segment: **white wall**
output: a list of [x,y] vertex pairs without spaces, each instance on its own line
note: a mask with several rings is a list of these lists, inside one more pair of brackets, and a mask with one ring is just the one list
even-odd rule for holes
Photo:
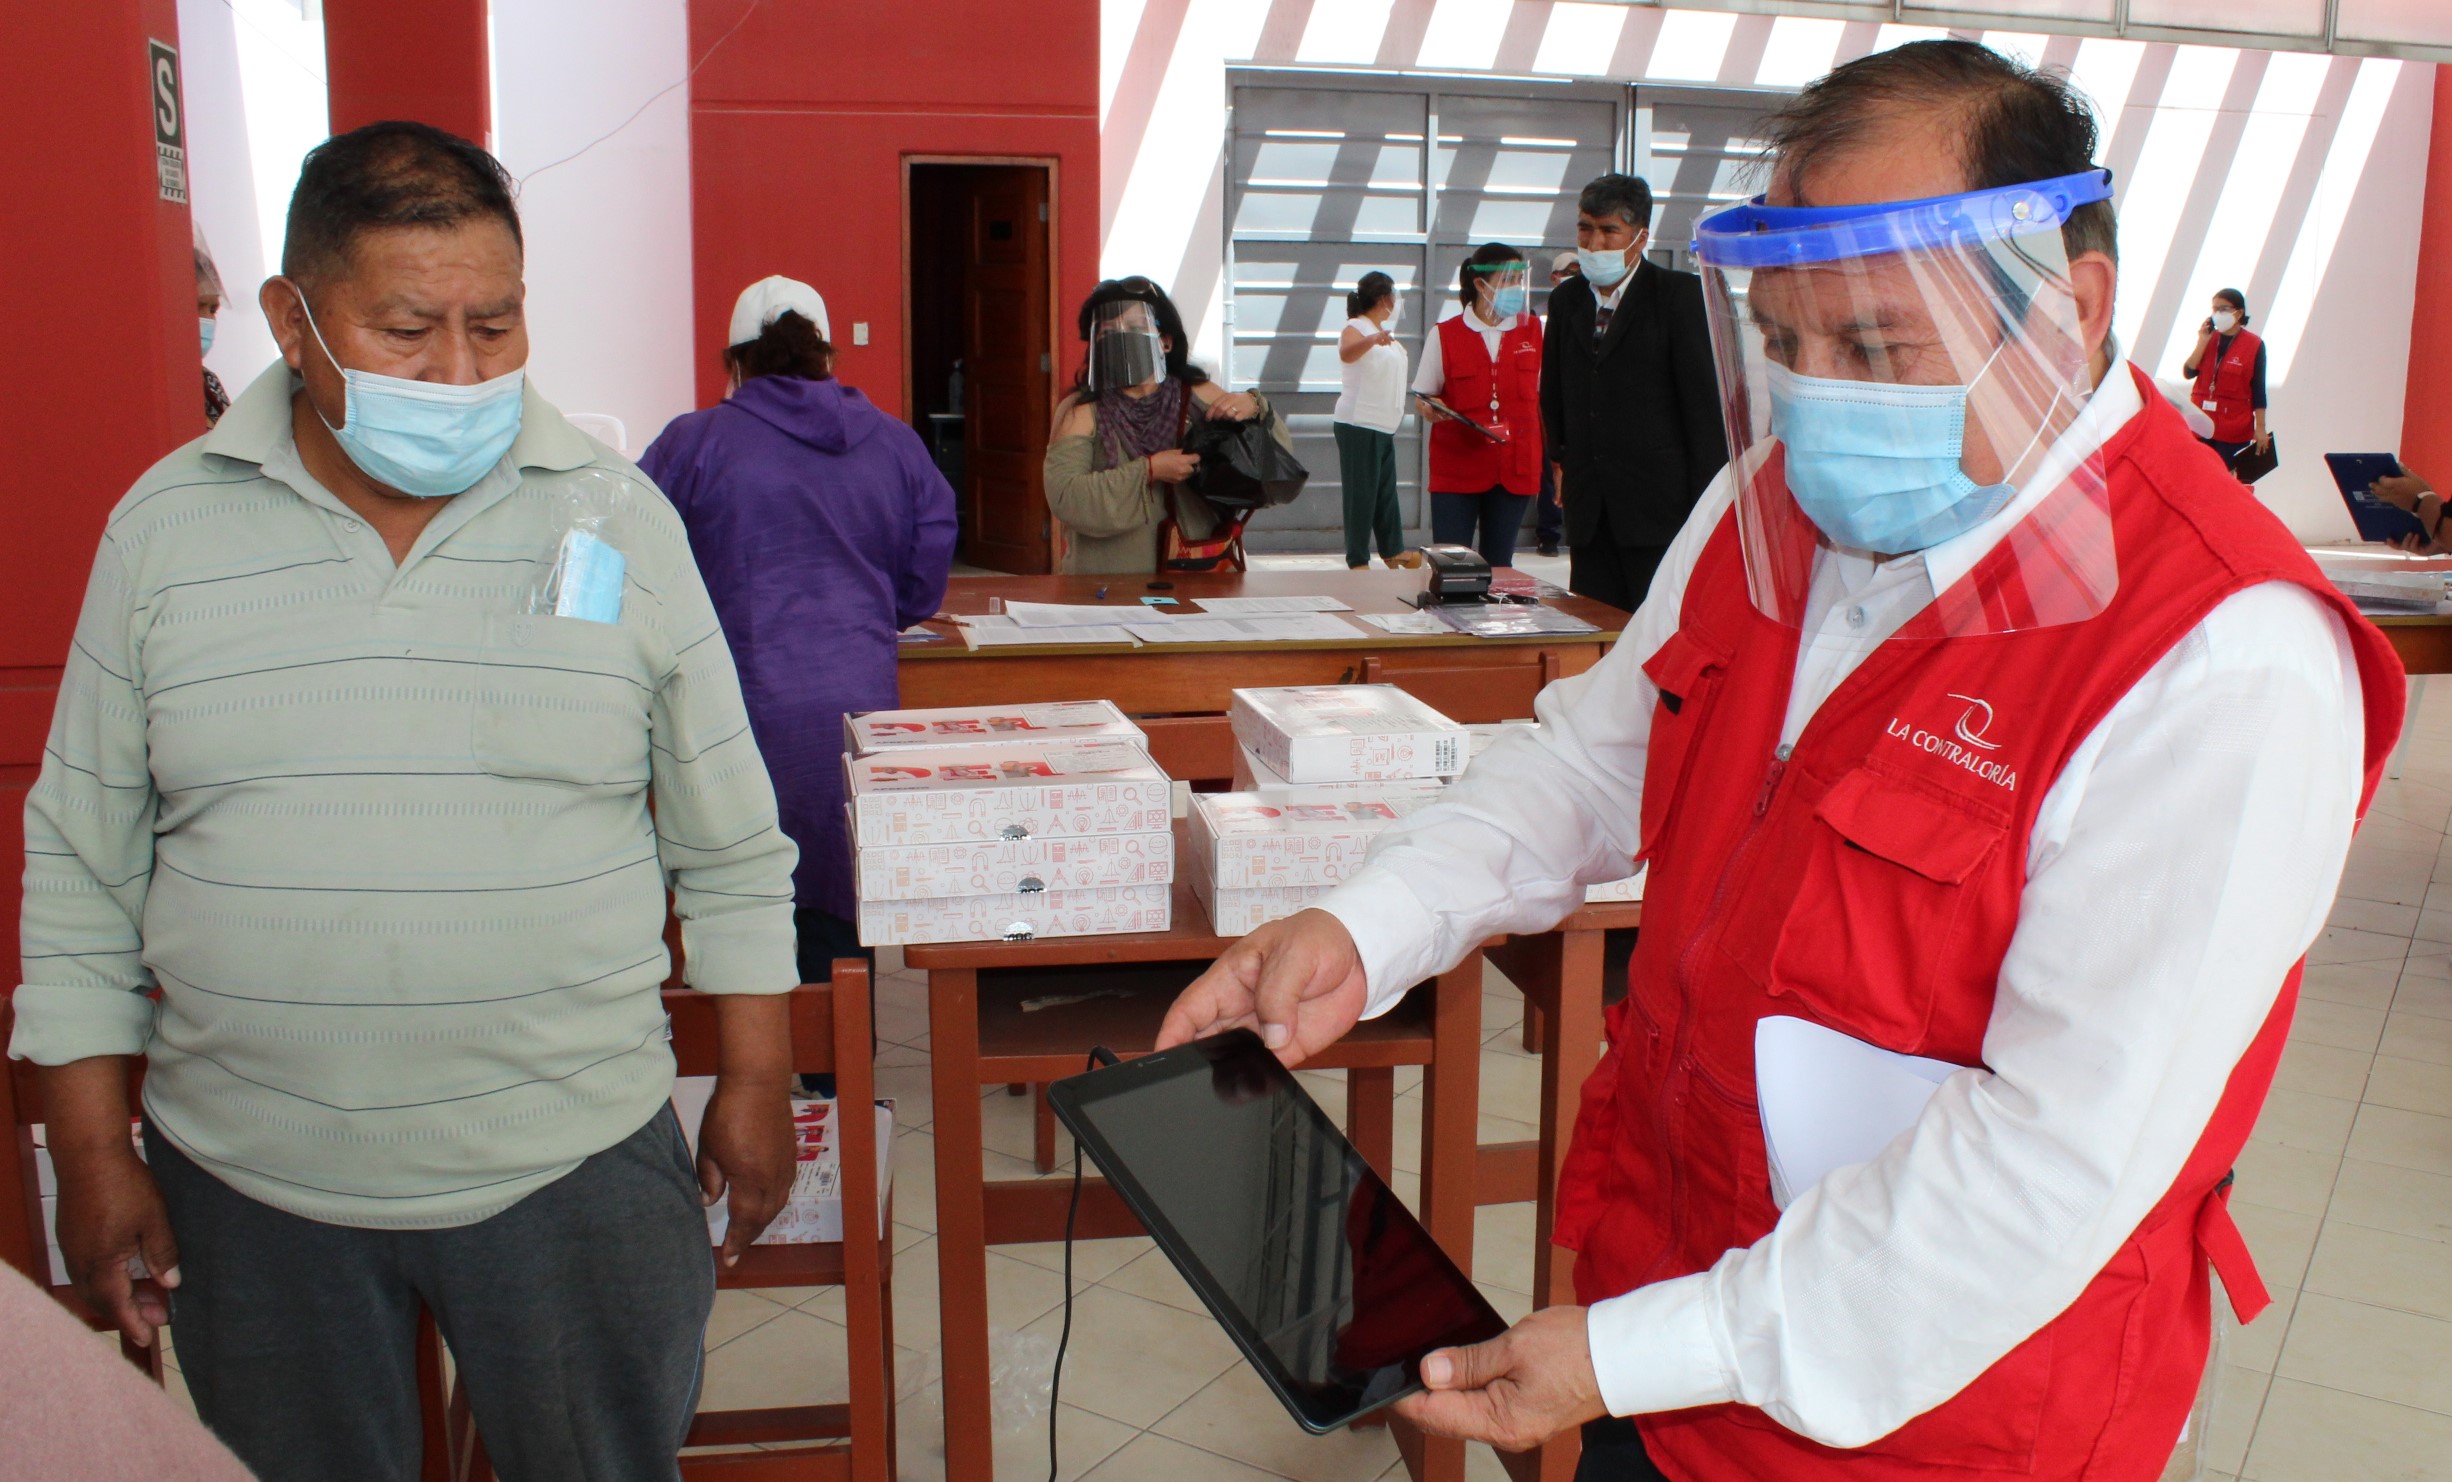
[[667,420],[693,406],[687,88],[674,86],[687,70],[684,0],[493,0],[496,153],[521,184],[520,206],[526,243],[531,377],[542,394],[565,412],[608,413],[623,419],[632,456],[642,452]]
[[[2420,210],[2431,118],[2431,72],[2422,64],[1989,32],[1982,40],[2031,60],[2066,64],[2103,113],[2108,161],[2120,167],[2124,270],[2117,328],[2131,355],[2153,371],[2175,377],[2214,287],[2243,288],[2271,342],[2270,416],[2286,462],[2258,491],[2303,538],[2348,539],[2353,533],[2318,455],[2397,447],[2405,392]],[[1102,273],[1146,272],[1174,284],[1204,364],[1226,365],[1220,273],[1227,66],[1252,62],[1795,88],[1855,54],[1941,33],[1911,27],[1536,0],[1103,0],[1102,111],[1108,216]],[[1158,78],[1135,74],[1142,58],[1161,58]]]
[[192,213],[212,249],[227,296],[207,363],[235,395],[278,356],[278,349],[256,304],[259,285],[277,269],[287,205],[303,154],[326,136],[328,117],[321,18],[302,19],[296,7],[278,0],[178,0],[183,85],[186,93]]

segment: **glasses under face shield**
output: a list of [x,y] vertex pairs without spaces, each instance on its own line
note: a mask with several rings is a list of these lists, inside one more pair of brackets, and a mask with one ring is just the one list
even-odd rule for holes
[[1122,300],[1099,305],[1093,315],[1088,381],[1093,394],[1141,386],[1163,379],[1167,372],[1164,342],[1153,306],[1140,300]]
[[1940,591],[1918,628],[1942,636],[2009,631],[2083,620],[2102,612],[2116,587],[2117,570],[2100,443],[2073,434],[2092,394],[2091,363],[2062,229],[2073,210],[2110,196],[2107,171],[1914,202],[1828,208],[1769,207],[1758,199],[1719,211],[1699,224],[1693,250],[1703,272],[1738,492],[1740,532],[1751,595],[1765,615],[1801,627],[1818,552],[1833,547],[1879,558],[1924,551]]

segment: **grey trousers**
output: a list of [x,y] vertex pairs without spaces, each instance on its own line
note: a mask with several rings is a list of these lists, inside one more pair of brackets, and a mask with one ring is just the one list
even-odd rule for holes
[[431,1309],[455,1361],[491,1459],[504,1482],[669,1482],[700,1391],[703,1337],[714,1296],[713,1263],[693,1166],[669,1105],[633,1135],[487,1221],[449,1229],[390,1231],[328,1225],[282,1212],[238,1194],[147,1127],[145,1147],[179,1246],[182,1284],[171,1300],[175,1355],[202,1420],[265,1482],[416,1482],[422,1451],[414,1340],[420,1306]]

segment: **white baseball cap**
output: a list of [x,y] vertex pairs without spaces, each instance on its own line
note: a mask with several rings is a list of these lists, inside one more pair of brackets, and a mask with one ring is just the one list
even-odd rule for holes
[[765,328],[786,311],[796,312],[813,323],[822,339],[832,340],[825,302],[815,289],[797,280],[775,274],[752,284],[739,295],[731,315],[728,344],[738,346],[757,340]]

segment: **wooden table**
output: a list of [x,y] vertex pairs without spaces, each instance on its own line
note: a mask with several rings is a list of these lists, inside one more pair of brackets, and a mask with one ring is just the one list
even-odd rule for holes
[[2452,673],[2452,616],[2370,616],[2390,641],[2408,673],[2414,677]]
[[[1223,779],[1233,772],[1233,743],[1223,717],[1233,688],[1359,682],[1395,683],[1462,723],[1492,722],[1532,716],[1532,698],[1545,683],[1591,668],[1623,629],[1629,615],[1587,598],[1563,597],[1546,604],[1597,625],[1597,633],[1518,639],[1397,635],[1359,624],[1350,638],[1333,641],[967,648],[948,622],[929,625],[946,636],[934,643],[903,645],[899,672],[902,706],[924,708],[1108,698],[1147,731],[1152,757],[1178,780]],[[949,582],[944,612],[986,614],[991,598],[1113,606],[1120,622],[1147,616],[1143,595],[1174,595],[1183,605],[1165,611],[1191,614],[1194,597],[1326,595],[1347,602],[1355,613],[1410,611],[1424,579],[1419,571],[1299,571],[1094,577],[1032,576],[963,577]],[[1149,590],[1155,580],[1172,584],[1161,593]]]
[[[1173,929],[1163,933],[906,947],[905,964],[928,973],[947,1471],[950,1482],[988,1482],[993,1473],[986,1264],[988,1244],[1062,1240],[1070,1179],[984,1180],[981,1087],[1051,1081],[1081,1072],[1089,1047],[1102,1044],[1122,1054],[1146,1053],[1176,992],[1227,947],[1180,873],[1173,895]],[[1482,972],[1478,952],[1377,1020],[1366,1021],[1311,1066],[1348,1069],[1348,1134],[1384,1177],[1392,1168],[1394,1069],[1402,1064],[1425,1066],[1419,1210],[1423,1223],[1463,1270],[1470,1272],[1474,1231]],[[1398,1421],[1392,1427],[1415,1479],[1462,1482],[1465,1457],[1460,1443],[1428,1439]],[[1144,1233],[1102,1178],[1084,1178],[1076,1238],[1111,1238]],[[1026,1013],[1023,998],[1095,987],[1120,989],[1115,995]]]

